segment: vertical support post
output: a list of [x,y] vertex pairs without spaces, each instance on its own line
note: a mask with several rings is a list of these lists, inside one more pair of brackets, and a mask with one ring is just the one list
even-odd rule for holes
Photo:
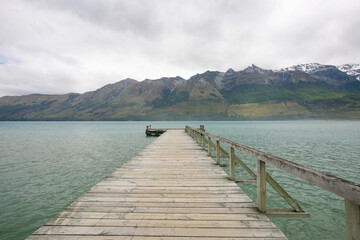
[[360,238],[360,206],[353,202],[346,199],[345,200],[345,214],[346,234],[346,240],[359,240]]
[[234,181],[235,181],[235,164],[234,149],[233,147],[230,147],[229,160],[230,175],[230,179]]
[[219,140],[216,140],[216,164],[219,165],[220,165],[220,144]]
[[257,159],[257,197],[258,207],[259,211],[265,213],[266,211],[266,171],[265,162],[261,161],[262,160]]
[[202,148],[205,149],[205,135],[204,134],[200,135],[202,136]]
[[212,156],[212,155],[211,148],[212,150],[211,143],[211,139],[208,135],[208,154],[211,158]]

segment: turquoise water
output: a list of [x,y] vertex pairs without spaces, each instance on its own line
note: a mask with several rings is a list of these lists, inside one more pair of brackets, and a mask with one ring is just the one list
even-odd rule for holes
[[[154,139],[144,136],[145,126],[150,124],[154,127],[183,127],[187,124],[196,127],[203,123],[207,131],[246,145],[355,182],[360,184],[360,122],[301,121],[259,122],[182,122],[0,122],[0,239],[23,239],[61,211],[90,188],[128,160]],[[267,167],[271,174],[298,202],[303,208],[311,214],[311,218],[303,219],[273,218],[273,220],[290,239],[344,239],[344,199],[273,168]],[[273,190],[268,190],[268,207],[287,207]],[[256,187],[251,184],[239,184],[250,197],[256,200]],[[255,160],[239,153],[242,159],[255,169]],[[247,177],[240,168],[237,173],[239,177]]]

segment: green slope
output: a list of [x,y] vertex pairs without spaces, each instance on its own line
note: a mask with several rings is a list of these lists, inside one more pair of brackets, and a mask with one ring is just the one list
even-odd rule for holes
[[360,81],[341,86],[335,86],[322,82],[304,82],[281,84],[276,85],[270,84],[240,84],[228,89],[219,90],[209,83],[201,85],[202,80],[186,87],[181,86],[177,89],[170,90],[166,88],[141,90],[148,95],[140,95],[138,87],[129,90],[125,97],[111,90],[111,97],[105,92],[98,91],[81,95],[77,94],[59,95],[31,95],[20,97],[6,97],[0,99],[0,120],[217,120],[296,119],[360,119]]

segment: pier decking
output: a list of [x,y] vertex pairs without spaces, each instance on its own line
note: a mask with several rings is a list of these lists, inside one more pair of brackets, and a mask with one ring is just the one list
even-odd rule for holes
[[32,240],[53,239],[122,239],[130,240],[145,239],[153,240],[168,239],[190,239],[202,240],[209,239],[278,239],[286,239],[283,233],[262,213],[258,209],[252,201],[228,176],[184,130],[168,130],[139,153],[78,199],[62,212],[27,238]]

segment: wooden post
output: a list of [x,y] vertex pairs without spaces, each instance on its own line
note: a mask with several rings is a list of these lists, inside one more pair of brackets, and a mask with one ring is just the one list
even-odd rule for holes
[[235,181],[235,163],[234,152],[234,148],[232,147],[230,147],[229,161],[230,175],[230,179]]
[[353,202],[346,199],[345,200],[345,214],[346,234],[346,240],[360,240],[360,206]]
[[265,213],[266,211],[266,173],[265,162],[262,161],[258,159],[257,162],[257,197],[258,207],[259,211]]
[[216,140],[216,164],[219,165],[220,165],[220,144],[219,140]]
[[205,149],[205,136],[206,135],[202,134],[202,148]]
[[212,149],[211,144],[211,139],[208,135],[208,154],[211,158],[212,156],[211,147]]

